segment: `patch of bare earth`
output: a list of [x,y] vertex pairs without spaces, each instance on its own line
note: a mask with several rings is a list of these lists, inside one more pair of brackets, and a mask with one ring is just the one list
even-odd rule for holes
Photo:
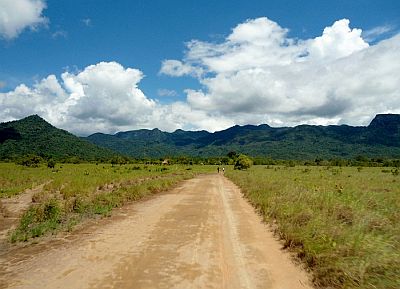
[[126,206],[116,211],[111,218],[97,220],[95,224],[58,239],[24,247],[14,247],[0,257],[0,288],[182,288],[251,288],[296,289],[311,288],[306,272],[292,262],[289,254],[281,250],[282,245],[274,238],[270,230],[243,197],[238,189],[229,180],[219,175],[208,175],[195,178],[184,182],[178,187],[166,193],[160,194],[145,201]]
[[32,197],[37,193],[42,192],[43,188],[47,183],[38,186],[32,189],[27,189],[22,193],[14,197],[8,198],[0,199],[0,245],[5,242],[9,231],[16,227],[22,215],[28,208],[32,203]]

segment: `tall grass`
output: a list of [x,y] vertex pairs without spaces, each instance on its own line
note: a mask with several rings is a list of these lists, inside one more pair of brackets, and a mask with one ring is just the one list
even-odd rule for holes
[[[170,188],[181,180],[193,177],[195,174],[209,172],[212,168],[208,166],[181,166],[177,165],[165,167],[156,166],[130,165],[119,166],[86,164],[64,164],[53,170],[46,168],[32,168],[28,169],[10,164],[0,164],[8,169],[9,173],[2,175],[2,184],[6,184],[4,191],[10,192],[22,188],[30,187],[41,182],[46,182],[42,190],[32,196],[33,204],[23,215],[19,225],[11,235],[11,242],[24,241],[49,233],[54,233],[61,229],[69,230],[84,218],[99,216],[108,216],[114,207],[119,207],[127,202],[137,200],[147,195],[159,192]],[[23,180],[25,175],[30,175],[30,181]],[[26,174],[18,174],[26,171]],[[8,193],[3,196],[12,195]]]
[[228,170],[226,175],[238,185],[253,205],[258,209],[268,222],[274,224],[276,231],[288,247],[295,251],[313,271],[316,285],[326,288],[399,289],[400,283],[400,178],[394,169],[334,167],[287,167],[269,166],[267,167],[255,167],[246,171],[238,171]]
[[52,171],[47,168],[43,166],[38,168],[33,168],[18,166],[12,163],[0,163],[0,198],[11,197],[22,192],[26,189],[34,187],[40,184],[44,183],[52,178]]

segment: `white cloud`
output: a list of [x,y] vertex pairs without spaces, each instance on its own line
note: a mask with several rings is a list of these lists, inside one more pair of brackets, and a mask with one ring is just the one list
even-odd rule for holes
[[31,87],[21,84],[12,91],[5,93],[0,93],[0,121],[7,121],[15,119],[19,119],[32,114],[39,114],[54,125],[76,133],[85,135],[99,131],[104,132],[115,132],[121,130],[129,130],[137,128],[152,128],[156,127],[169,131],[173,131],[179,128],[194,129],[201,129],[206,128],[210,130],[224,127],[232,122],[217,115],[213,116],[205,112],[190,108],[186,103],[178,102],[167,105],[163,105],[145,96],[138,86],[143,77],[143,73],[139,69],[125,68],[117,62],[103,62],[86,67],[83,71],[74,73],[68,72],[62,73],[60,81],[55,75],[50,75]]
[[158,89],[157,92],[158,96],[163,97],[173,97],[178,96],[178,94],[175,90],[165,89]]
[[107,120],[111,123],[118,125],[127,125],[133,122],[142,122],[151,112],[155,106],[155,102],[147,98],[137,86],[143,76],[142,72],[136,69],[129,68],[125,69],[119,64],[114,62],[110,63],[103,62],[96,65],[92,65],[85,68],[85,70],[76,75],[67,72],[62,75],[63,82],[70,83],[68,90],[71,94],[72,104],[69,110],[69,114],[81,120],[89,120],[100,119]]
[[0,36],[6,39],[12,39],[17,37],[24,29],[29,28],[33,30],[41,25],[45,25],[48,21],[42,14],[43,10],[46,8],[46,4],[44,0],[0,0]]
[[202,74],[202,69],[198,67],[195,67],[189,64],[184,64],[180,61],[176,60],[165,60],[162,62],[162,66],[160,72],[160,73],[175,77],[178,77],[186,75],[199,76]]
[[199,90],[186,89],[187,101],[192,108],[210,113],[223,115],[235,123],[243,124],[250,123],[265,123],[283,125],[292,125],[304,123],[330,124],[335,123],[366,124],[377,113],[400,111],[400,88],[395,84],[400,82],[400,41],[400,36],[396,36],[371,46],[362,38],[362,29],[351,29],[349,20],[343,19],[324,29],[322,35],[313,39],[292,39],[287,36],[288,31],[266,17],[246,21],[235,27],[222,43],[212,43],[194,40],[187,44],[187,51],[180,66],[189,66],[193,69],[200,69],[206,72],[196,78],[206,88]]
[[43,116],[55,125],[81,133],[92,132],[97,128],[109,130],[136,124],[146,124],[157,102],[147,98],[137,86],[143,76],[142,72],[136,69],[124,68],[119,64],[114,62],[103,62],[87,67],[82,71],[75,74],[68,72],[63,73],[60,81],[52,74],[30,88],[25,85],[20,85],[13,91],[6,93],[0,93],[0,107],[4,108],[0,113],[1,120],[16,119],[35,113]]
[[194,130],[205,130],[212,131],[221,130],[234,124],[232,120],[219,114],[214,114],[191,108],[186,102],[176,102],[171,104],[162,106],[160,105],[153,111],[152,120],[146,127],[152,128],[157,127],[162,130],[169,131],[173,131],[177,129]]
[[[400,61],[400,34],[370,46],[363,40],[361,29],[350,29],[348,20],[340,20],[324,30],[321,36],[311,39],[292,39],[288,37],[288,31],[266,17],[247,21],[235,27],[221,43],[212,43],[196,40],[187,43],[187,50],[182,60],[163,60],[160,73],[176,76],[189,75],[198,79],[203,88],[198,90],[186,89],[186,101],[175,102],[167,105],[146,96],[139,87],[144,74],[139,69],[125,68],[117,62],[103,62],[89,66],[78,72],[64,72],[59,79],[52,74],[31,87],[21,84],[15,90],[0,94],[0,121],[15,119],[36,113],[44,117],[55,125],[79,134],[89,134],[97,131],[106,132],[156,127],[169,131],[180,128],[193,130],[202,129],[213,131],[223,129],[236,124],[256,124],[265,123],[276,126],[290,126],[304,123],[325,125],[343,123],[355,125],[366,125],[376,113],[400,113]],[[174,95],[173,91],[159,90],[159,95]]]
[[361,37],[362,29],[351,29],[349,26],[350,22],[347,18],[341,20],[337,21],[330,27],[326,27],[323,32],[322,36],[316,38],[309,41],[308,51],[312,57],[327,59],[337,59],[348,56],[358,51],[361,51],[369,46]]
[[394,30],[394,27],[391,25],[384,25],[376,27],[375,27],[369,30],[363,31],[362,34],[363,39],[365,39],[365,41],[370,42],[375,41],[375,40],[383,35],[385,35]]

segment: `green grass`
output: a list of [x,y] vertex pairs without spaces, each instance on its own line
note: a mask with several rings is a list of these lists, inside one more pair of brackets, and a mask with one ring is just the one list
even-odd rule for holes
[[315,284],[327,288],[400,289],[400,177],[394,169],[341,167],[298,167],[256,166],[246,171],[234,171],[230,169],[225,174],[239,186],[250,201],[261,213],[269,223],[273,223],[277,233],[285,241],[285,246],[296,252],[313,271]]
[[55,233],[60,230],[70,230],[83,219],[99,216],[109,216],[113,208],[119,207],[128,202],[138,200],[147,195],[167,190],[183,179],[190,178],[199,173],[206,173],[215,170],[210,166],[191,166],[175,165],[164,167],[158,166],[130,165],[114,166],[110,165],[78,164],[69,164],[57,165],[55,171],[44,167],[34,168],[27,168],[11,164],[0,164],[2,197],[9,197],[21,192],[25,189],[45,183],[43,190],[33,195],[33,205],[24,213],[18,226],[11,236],[11,242],[24,241],[50,233]]
[[52,178],[53,172],[47,168],[43,166],[38,168],[33,168],[18,166],[12,163],[0,163],[0,198],[10,197],[22,192],[26,189],[34,187],[40,184],[44,183]]

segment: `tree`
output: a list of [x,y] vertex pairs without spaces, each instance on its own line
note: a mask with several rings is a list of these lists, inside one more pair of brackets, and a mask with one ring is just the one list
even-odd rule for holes
[[54,159],[50,159],[49,161],[48,159],[47,166],[49,168],[54,169],[56,164],[56,163]]
[[230,151],[227,155],[230,159],[235,159],[235,158],[237,155],[238,154],[234,151]]
[[29,167],[38,167],[42,159],[39,156],[35,155],[27,155],[18,161],[17,164]]
[[242,154],[238,156],[234,165],[234,169],[243,170],[250,168],[253,164],[253,161],[247,156],[243,154]]

